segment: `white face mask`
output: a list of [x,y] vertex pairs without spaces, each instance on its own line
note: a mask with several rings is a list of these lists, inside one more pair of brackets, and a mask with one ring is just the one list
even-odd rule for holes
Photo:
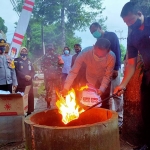
[[69,54],[69,50],[66,50],[65,49],[64,54],[68,55]]

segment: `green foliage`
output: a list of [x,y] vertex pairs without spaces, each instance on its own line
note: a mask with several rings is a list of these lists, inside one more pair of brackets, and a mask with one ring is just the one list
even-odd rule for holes
[[123,63],[125,55],[126,55],[126,48],[121,44],[120,43],[121,55],[121,63]]
[[5,24],[5,22],[0,16],[0,30],[1,30],[5,33],[7,33],[7,27],[3,24]]
[[34,18],[39,22],[42,20],[43,20],[45,25],[55,23],[53,22],[58,23],[60,24],[62,20],[62,14],[64,10],[65,26],[67,29],[76,30],[83,30],[87,27],[94,21],[98,20],[97,17],[99,18],[103,18],[101,14],[105,8],[102,8],[102,0],[80,0],[82,1],[76,0],[46,0],[40,1],[42,0],[36,0],[36,1],[33,13],[34,14]]
[[[102,17],[102,13],[105,8],[102,7],[102,0],[48,0],[35,0],[35,4],[28,28],[26,33],[28,38],[29,36],[30,38],[30,42],[29,46],[30,51],[32,54],[32,58],[39,57],[43,56],[42,43],[42,34],[41,25],[43,25],[44,41],[45,45],[50,44],[48,43],[53,43],[55,47],[59,53],[62,53],[62,47],[65,45],[73,49],[73,45],[76,43],[80,43],[81,45],[81,38],[75,36],[75,32],[76,30],[81,31],[85,30],[85,28],[89,27],[90,24],[95,21],[99,22],[102,26],[104,26],[103,22],[107,19]],[[16,10],[20,12],[23,5],[24,0],[17,0],[17,6]],[[26,41],[23,43],[27,43]]]

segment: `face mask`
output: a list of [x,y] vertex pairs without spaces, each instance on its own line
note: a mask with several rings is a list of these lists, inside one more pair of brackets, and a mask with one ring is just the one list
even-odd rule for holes
[[3,54],[5,50],[5,47],[0,47],[0,53]]
[[27,54],[21,54],[19,55],[23,58],[27,57]]
[[65,49],[64,54],[68,55],[69,54],[69,50],[66,50]]
[[77,54],[81,52],[81,50],[77,49],[75,49],[75,51]]
[[139,29],[141,25],[142,24],[140,19],[137,19],[135,23],[128,27],[131,28],[132,30],[136,29]]
[[91,34],[93,35],[93,36],[98,39],[99,38],[101,37],[101,33],[97,30]]

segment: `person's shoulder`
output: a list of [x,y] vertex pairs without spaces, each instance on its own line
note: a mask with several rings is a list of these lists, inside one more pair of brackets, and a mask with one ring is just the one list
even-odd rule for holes
[[105,33],[106,35],[117,36],[115,32],[109,31],[105,31]]
[[111,43],[113,43],[117,40],[118,42],[118,38],[116,34],[116,33],[108,31],[105,31],[104,35],[104,39],[105,38],[109,40],[110,40]]
[[21,58],[18,57],[13,60],[16,61],[17,61]]
[[42,62],[46,60],[47,59],[47,55],[46,54],[44,55],[43,56],[41,59]]
[[63,53],[61,56],[62,58],[66,56],[64,55]]
[[71,57],[77,57],[78,55],[79,54],[75,54]]
[[94,46],[87,46],[89,47],[84,47],[86,48],[82,49],[82,52],[88,51],[94,48],[92,47]]

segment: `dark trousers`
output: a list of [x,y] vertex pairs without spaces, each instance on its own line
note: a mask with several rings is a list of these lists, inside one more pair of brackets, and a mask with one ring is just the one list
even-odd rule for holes
[[4,85],[0,85],[0,90],[6,91],[10,91],[8,92],[12,93],[12,84],[8,84]]
[[150,83],[148,79],[149,78],[150,80],[150,76],[147,76],[144,72],[141,86],[141,102],[142,112],[142,116],[144,124],[144,128],[145,132],[144,133],[144,138],[143,136],[145,143],[146,144],[150,147]]

